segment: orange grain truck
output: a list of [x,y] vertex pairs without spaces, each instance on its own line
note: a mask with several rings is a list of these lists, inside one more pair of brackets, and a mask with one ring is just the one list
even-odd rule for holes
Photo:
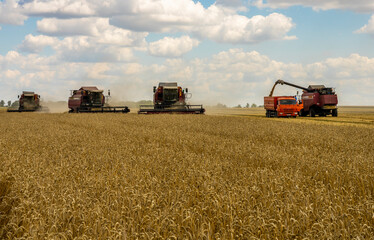
[[266,110],[266,117],[297,117],[299,113],[299,111],[303,108],[302,104],[299,104],[295,97],[291,96],[270,96],[268,97],[264,97],[264,107]]

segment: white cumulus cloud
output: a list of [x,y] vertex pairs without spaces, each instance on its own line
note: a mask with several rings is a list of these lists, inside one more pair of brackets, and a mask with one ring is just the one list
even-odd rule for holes
[[[192,34],[201,40],[208,39],[219,42],[230,43],[252,43],[270,40],[287,40],[297,38],[288,34],[294,25],[291,18],[279,13],[274,13],[267,16],[257,16],[249,17],[242,15],[239,11],[247,10],[246,4],[239,0],[230,1],[226,0],[219,0],[206,9],[200,2],[189,0],[111,0],[107,1],[91,0],[40,0],[26,1],[6,0],[0,3],[0,23],[22,24],[25,19],[30,16],[43,17],[37,23],[38,31],[44,35],[55,36],[97,36],[105,33],[107,41],[118,41],[122,38],[134,37],[135,33],[128,32],[139,32],[144,35],[148,32],[169,33],[179,33]],[[115,35],[114,38],[108,35]]]
[[56,36],[88,36],[92,37],[99,43],[111,44],[125,46],[131,46],[138,47],[145,46],[145,37],[149,34],[145,32],[135,32],[110,25],[108,18],[100,18],[92,17],[90,18],[64,19],[50,18],[46,18],[41,20],[37,22],[37,28],[39,32],[45,35]]
[[49,18],[45,18],[37,22],[37,27],[38,31],[42,33],[47,35],[60,36],[72,36],[77,35],[96,36],[100,34],[100,29],[105,27],[102,25],[107,25],[105,19],[101,18],[81,18],[65,19]]
[[53,48],[57,53],[58,58],[66,61],[75,62],[117,62],[130,61],[133,57],[133,53],[131,48],[126,47],[116,46],[105,44],[98,44],[96,39],[85,36],[81,36],[79,37],[67,37],[57,43]]
[[166,37],[162,39],[155,42],[151,42],[149,45],[149,49],[148,50],[150,54],[151,55],[155,56],[168,57],[178,57],[190,51],[195,47],[198,46],[199,42],[198,40],[190,38],[189,36],[183,36],[179,38],[174,38]]
[[22,25],[23,23],[27,18],[23,13],[16,0],[7,0],[3,1],[0,1],[0,23],[3,24],[7,24]]
[[217,22],[216,26],[204,25],[198,26],[195,30],[191,30],[196,34],[204,38],[208,38],[219,42],[242,43],[252,43],[270,40],[286,39],[287,40],[297,38],[294,36],[287,36],[287,34],[294,26],[292,19],[281,14],[277,13],[273,13],[265,17],[261,15],[257,15],[250,18],[238,15],[224,17],[223,21]]
[[362,12],[369,13],[374,11],[374,1],[368,0],[357,0],[353,1],[349,0],[265,0],[267,1],[261,0],[252,0],[252,4],[260,8],[270,8],[274,9],[279,8],[287,8],[293,6],[299,6],[310,7],[317,11],[320,10],[327,10],[336,9],[349,10],[357,12]]
[[248,11],[247,4],[248,6],[248,1],[238,0],[216,0],[216,4],[235,9],[241,11]]
[[[219,102],[232,106],[239,104],[253,103],[263,104],[263,96],[268,95],[275,81],[280,78],[292,83],[306,87],[310,84],[323,84],[329,87],[335,87],[338,95],[340,105],[372,105],[374,98],[372,91],[374,87],[374,59],[356,54],[339,58],[330,58],[310,64],[286,63],[274,60],[256,51],[245,51],[241,49],[232,49],[220,52],[208,58],[196,58],[192,60],[184,60],[180,58],[169,59],[159,64],[142,64],[134,60],[129,62],[68,62],[62,60],[55,57],[44,57],[33,54],[24,55],[14,51],[0,57],[0,84],[5,87],[0,89],[0,95],[7,99],[14,99],[25,87],[36,91],[46,99],[67,100],[69,89],[74,89],[87,84],[113,90],[113,95],[123,100],[139,100],[152,98],[152,86],[161,81],[176,81],[181,85],[189,88],[193,96],[191,103],[215,104]],[[285,86],[280,86],[275,89],[275,94],[296,94],[297,89]],[[74,50],[74,44],[68,44],[67,48]],[[83,38],[79,44],[85,45]]]
[[365,25],[359,29],[354,32],[356,33],[364,33],[369,34],[374,36],[374,16],[373,14],[369,20],[368,24]]
[[[132,48],[126,46],[113,44],[99,43],[102,39],[86,36],[81,36],[67,37],[60,39],[43,35],[34,36],[30,34],[25,37],[25,39],[19,47],[21,51],[33,53],[37,53],[42,51],[44,47],[48,46],[52,48],[56,54],[52,56],[62,61],[75,62],[125,62],[130,61],[133,57],[133,52]],[[15,52],[13,53],[17,54],[19,53]]]
[[26,35],[24,40],[22,43],[19,47],[20,50],[22,51],[34,53],[38,53],[42,51],[46,46],[52,46],[58,42],[58,39],[56,38],[42,35],[36,36],[31,35],[33,34],[29,34],[27,35]]
[[274,13],[267,16],[256,16],[249,18],[239,14],[231,8],[228,8],[221,4],[212,4],[209,8],[205,9],[199,2],[195,3],[191,0],[184,0],[176,1],[170,0],[150,1],[145,0],[143,1],[134,1],[134,5],[138,4],[133,13],[129,14],[116,15],[110,19],[110,23],[119,27],[136,31],[163,32],[183,32],[192,33],[201,38],[205,38],[220,42],[235,43],[250,43],[254,42],[278,39],[294,39],[294,37],[286,36],[294,25],[291,18],[287,17],[282,14]]
[[118,62],[128,61],[133,58],[133,49],[146,51],[147,45],[145,38],[149,33],[143,32],[135,32],[110,25],[108,18],[101,18],[91,17],[89,18],[66,19],[50,18],[45,18],[37,22],[38,31],[43,35],[34,36],[30,34],[26,36],[19,48],[20,51],[35,53],[41,52],[44,48],[48,46],[56,52],[55,57],[61,60],[76,62]]
[[55,17],[63,18],[74,17],[83,17],[92,16],[95,14],[94,5],[90,1],[82,0],[32,0],[34,1],[29,1],[23,4],[22,6],[24,10],[23,11],[28,15],[32,16]]

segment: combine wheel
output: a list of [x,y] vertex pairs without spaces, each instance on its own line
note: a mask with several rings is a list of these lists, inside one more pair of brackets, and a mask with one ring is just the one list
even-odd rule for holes
[[311,117],[315,117],[316,115],[315,111],[312,107],[312,110],[311,108],[309,112],[310,116]]
[[332,117],[337,117],[338,116],[338,112],[337,109],[333,109],[332,112]]
[[302,109],[301,111],[300,109],[299,116],[305,117],[306,115],[307,117],[308,112],[307,112]]

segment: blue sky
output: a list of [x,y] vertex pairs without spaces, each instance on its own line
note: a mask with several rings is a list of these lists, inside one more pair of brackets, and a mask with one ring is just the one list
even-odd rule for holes
[[[161,81],[176,81],[193,92],[192,103],[216,104],[220,102],[229,105],[252,103],[262,104],[263,96],[269,92],[273,83],[280,78],[300,85],[323,84],[337,88],[340,105],[374,105],[374,95],[371,90],[374,86],[374,3],[364,0],[352,2],[341,0],[332,1],[316,0],[219,0],[215,1],[177,0],[112,0],[106,5],[100,0],[64,0],[58,1],[36,0],[21,1],[13,0],[1,0],[0,8],[0,99],[14,101],[22,90],[35,90],[47,101],[67,100],[70,89],[76,89],[83,85],[97,85],[101,88],[111,90],[118,100],[130,100],[135,101],[152,98],[152,86]],[[280,87],[278,94],[295,94],[296,89]]]

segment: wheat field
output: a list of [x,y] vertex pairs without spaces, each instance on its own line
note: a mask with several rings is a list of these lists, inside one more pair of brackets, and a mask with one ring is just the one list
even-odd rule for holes
[[209,115],[188,115],[84,114],[0,113],[0,239],[352,239],[374,239],[374,112],[372,108],[357,110],[347,109],[342,111],[339,117],[284,119],[266,119],[262,110],[221,110]]

